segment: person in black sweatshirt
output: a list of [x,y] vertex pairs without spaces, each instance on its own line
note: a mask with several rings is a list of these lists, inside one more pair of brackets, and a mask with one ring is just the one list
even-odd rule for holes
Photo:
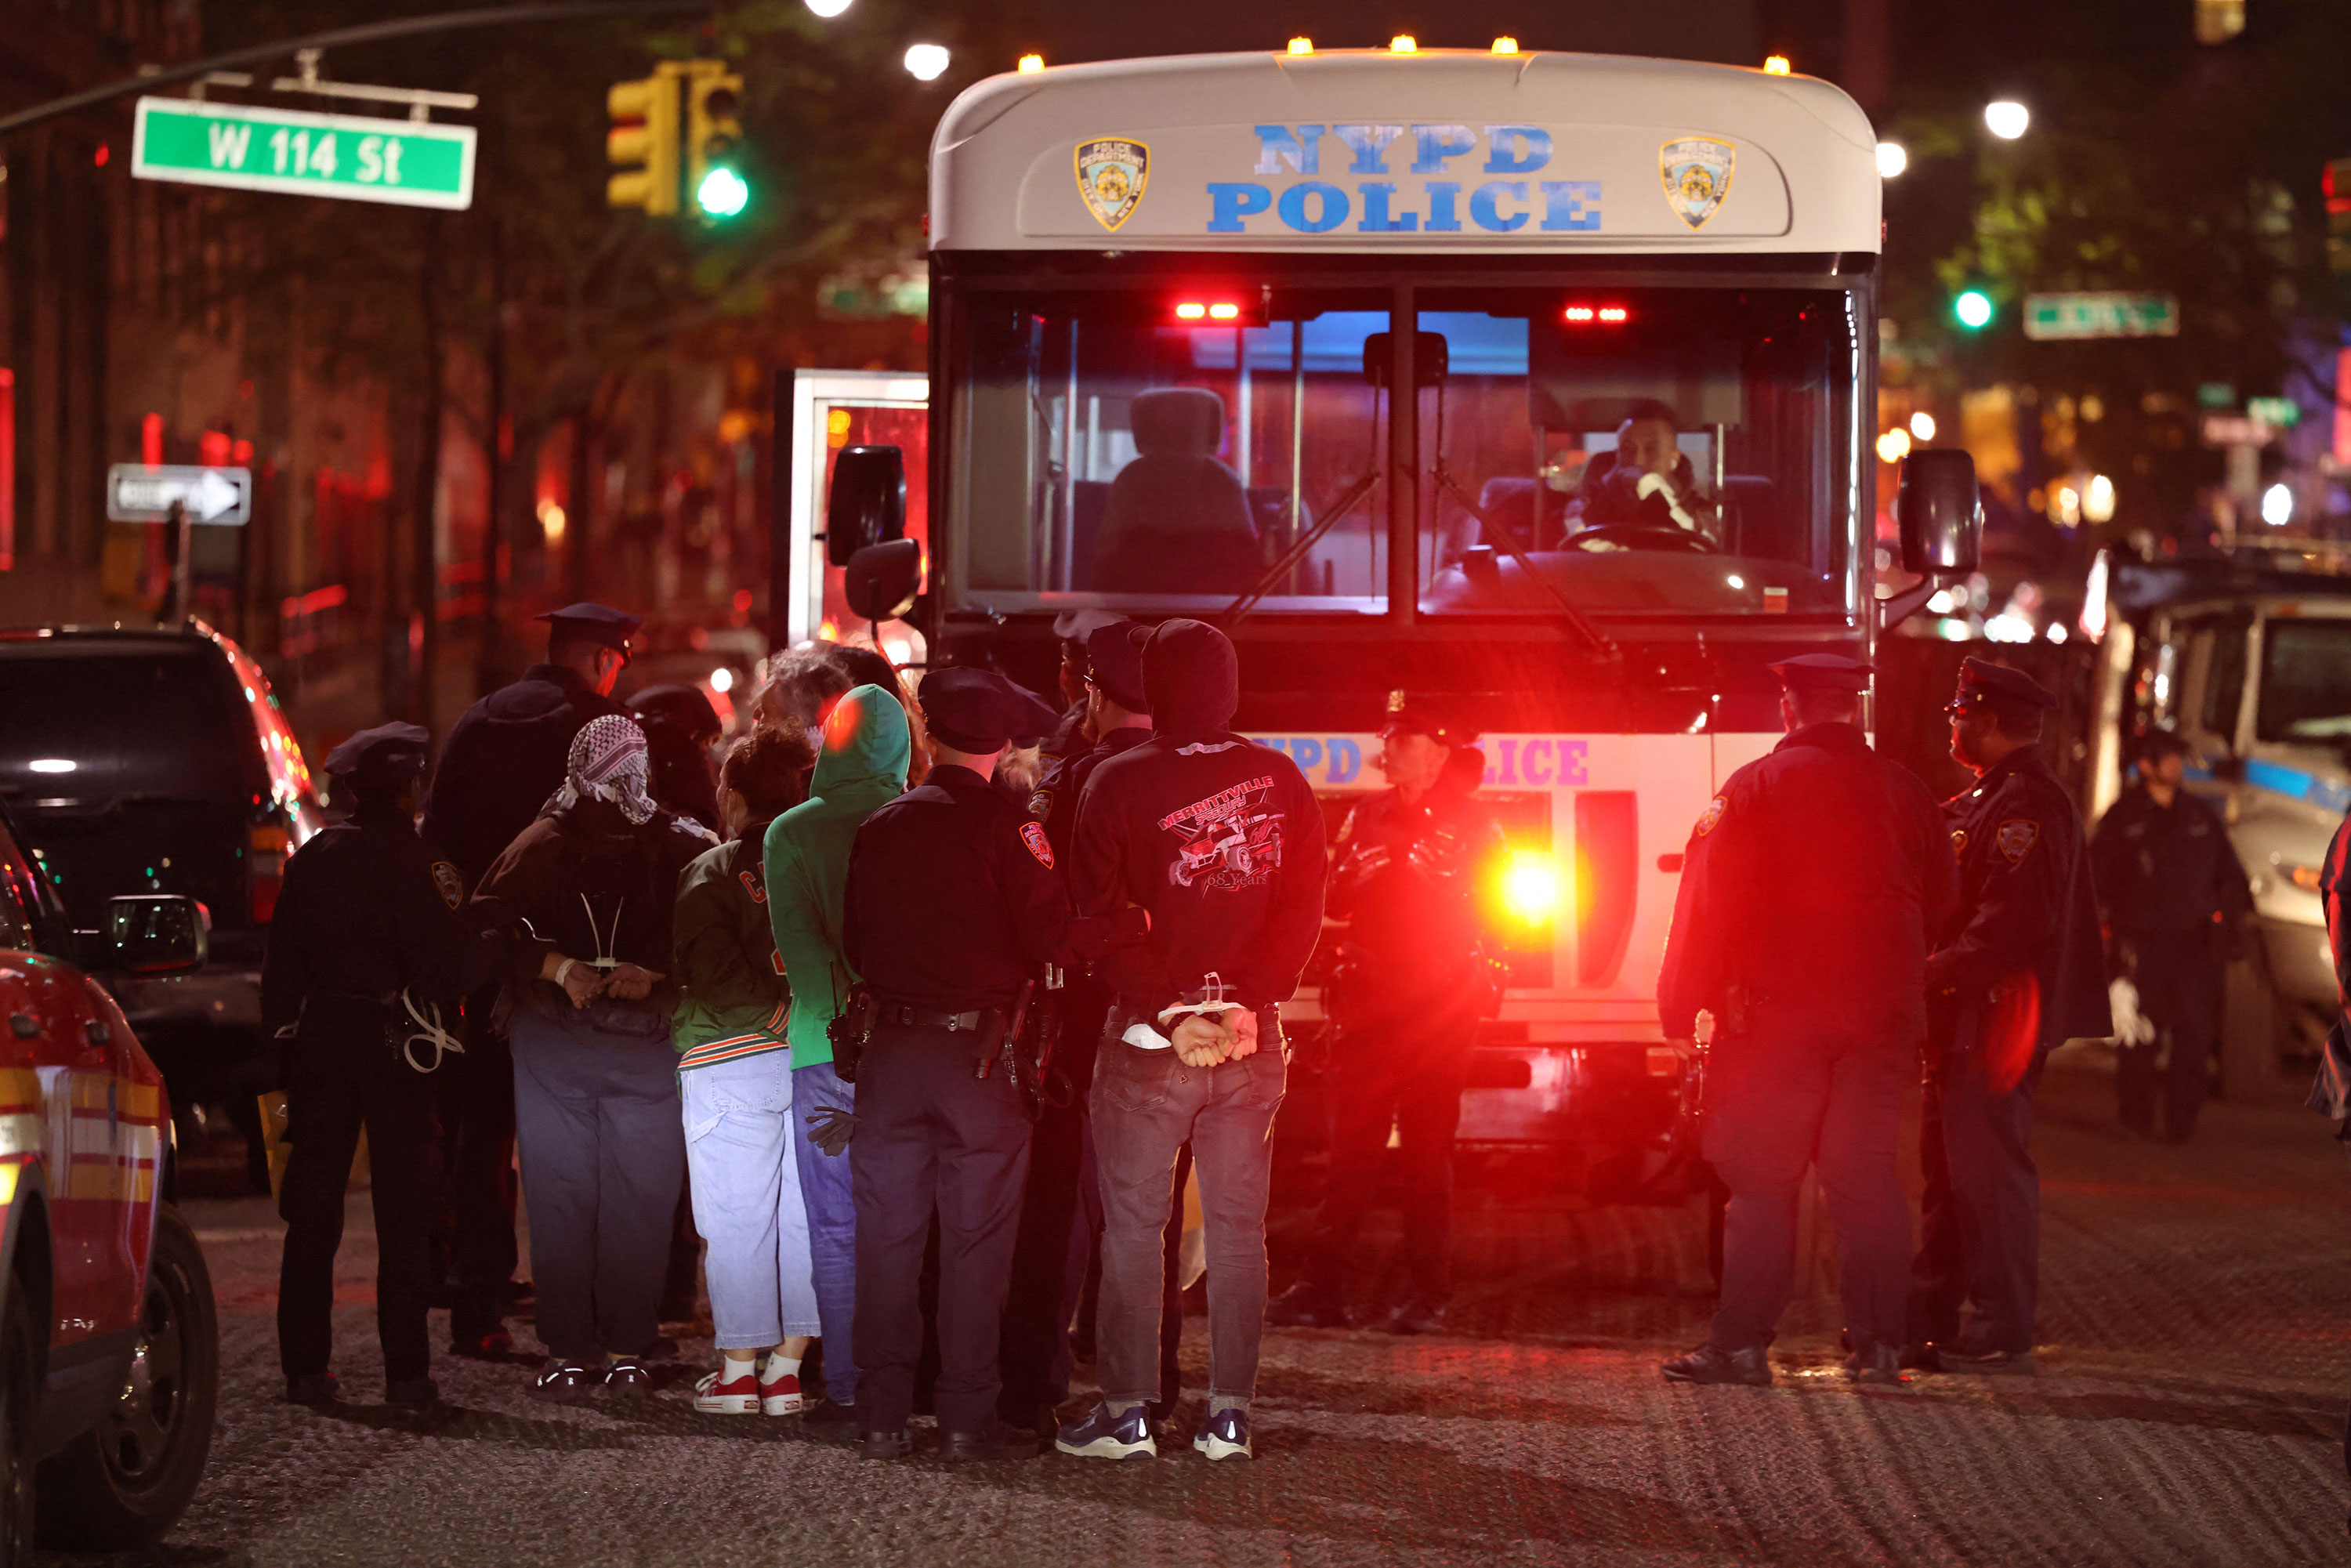
[[1237,653],[1220,631],[1196,621],[1165,622],[1144,643],[1142,678],[1155,727],[1151,738],[1102,762],[1084,785],[1068,873],[1080,915],[1103,917],[1134,904],[1149,913],[1149,937],[1103,961],[1114,994],[1090,1095],[1105,1218],[1102,1290],[1097,1324],[1102,1404],[1060,1430],[1056,1448],[1073,1456],[1119,1458],[1157,1452],[1145,1408],[1157,1391],[1164,1235],[1178,1149],[1190,1142],[1206,1215],[1211,1346],[1210,1407],[1193,1446],[1211,1458],[1250,1456],[1249,1418],[1267,1295],[1266,1215],[1272,1120],[1283,1094],[1287,1060],[1277,1008],[1292,996],[1322,926],[1327,855],[1321,810],[1305,779],[1286,757],[1231,732],[1238,689]]

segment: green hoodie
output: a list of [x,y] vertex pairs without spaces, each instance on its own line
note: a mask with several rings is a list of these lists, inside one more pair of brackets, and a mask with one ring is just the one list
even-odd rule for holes
[[765,837],[763,860],[769,920],[793,998],[786,1029],[795,1068],[833,1060],[826,1026],[839,1014],[853,976],[841,954],[841,935],[846,876],[854,834],[868,815],[903,792],[912,751],[906,716],[896,697],[878,685],[859,685],[844,695],[825,726],[823,747],[812,776],[810,799],[775,819]]

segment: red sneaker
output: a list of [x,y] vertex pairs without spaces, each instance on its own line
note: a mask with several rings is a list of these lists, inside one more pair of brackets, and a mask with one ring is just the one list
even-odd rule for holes
[[761,1391],[755,1372],[746,1374],[729,1382],[722,1383],[723,1370],[704,1375],[695,1385],[695,1406],[697,1411],[705,1413],[736,1415],[758,1414],[761,1408]]
[[763,1380],[758,1383],[758,1406],[766,1415],[772,1416],[798,1416],[804,1412],[806,1405],[797,1374],[786,1373],[770,1381]]

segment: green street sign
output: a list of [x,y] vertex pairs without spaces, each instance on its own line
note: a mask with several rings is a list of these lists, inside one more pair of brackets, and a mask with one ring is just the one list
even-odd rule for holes
[[2258,397],[2246,399],[2245,410],[2247,416],[2276,428],[2292,428],[2298,424],[2301,412],[2298,404],[2289,398],[2282,397]]
[[477,138],[474,127],[315,113],[148,96],[138,100],[131,170],[136,178],[455,210],[470,207]]
[[2157,336],[2170,337],[2179,333],[2179,311],[2177,298],[2166,294],[2112,291],[2027,294],[2024,303],[2023,328],[2026,338],[2043,340]]

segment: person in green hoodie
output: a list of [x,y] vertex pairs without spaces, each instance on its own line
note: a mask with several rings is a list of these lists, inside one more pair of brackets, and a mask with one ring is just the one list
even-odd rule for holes
[[[808,800],[778,817],[767,831],[763,851],[768,918],[793,998],[786,1024],[792,1057],[793,1114],[805,1127],[830,1112],[852,1113],[855,1092],[835,1071],[827,1028],[840,1013],[854,979],[842,950],[844,890],[852,841],[866,817],[904,791],[911,752],[908,718],[895,694],[867,684],[849,691],[827,716]],[[803,1417],[809,1434],[844,1443],[855,1441],[857,1369],[852,1351],[855,1269],[854,1217],[849,1161],[840,1150],[829,1155],[805,1135],[793,1140],[807,1219],[824,1356],[825,1399]]]

